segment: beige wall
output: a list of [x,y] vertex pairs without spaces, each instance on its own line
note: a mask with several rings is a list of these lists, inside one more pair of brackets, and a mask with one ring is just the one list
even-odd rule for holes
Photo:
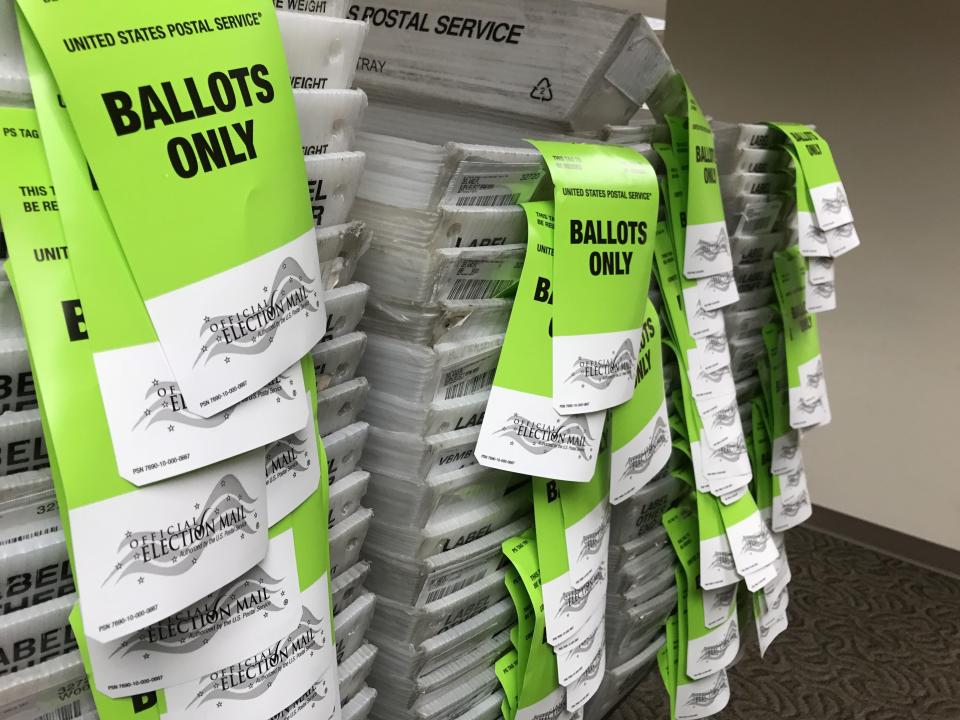
[[707,112],[720,119],[747,121],[782,119],[815,123],[830,142],[851,201],[863,246],[837,263],[839,309],[822,317],[821,332],[834,422],[809,436],[803,447],[815,503],[960,550],[960,354],[960,145],[955,128],[960,112],[960,41],[960,3],[937,0],[809,0],[801,4],[772,0],[669,0],[666,47]]

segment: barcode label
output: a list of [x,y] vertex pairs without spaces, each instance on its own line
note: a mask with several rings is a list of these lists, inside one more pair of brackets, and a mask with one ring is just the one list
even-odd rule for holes
[[55,533],[60,530],[59,523],[53,525],[26,532],[19,535],[0,540],[0,547],[21,542]]
[[429,604],[459,591],[468,586],[478,582],[486,576],[487,572],[486,568],[481,568],[473,573],[462,578],[456,581],[440,587],[428,593],[426,597],[426,604]]
[[77,700],[36,717],[35,720],[73,720],[83,715],[84,711],[84,705],[81,701]]
[[480,564],[463,567],[429,576],[426,581],[417,601],[416,608],[444,598],[468,586],[477,582],[498,569],[502,555],[498,554],[485,560],[481,560]]
[[769,222],[769,218],[765,217],[761,217],[751,220],[745,220],[741,224],[742,234],[750,235],[759,233]]
[[454,282],[447,296],[447,300],[461,301],[470,300],[481,300],[499,297],[516,284],[514,280],[501,280],[461,279]]
[[461,196],[457,198],[455,203],[457,207],[501,207],[518,204],[520,196],[518,192],[509,194],[493,195],[484,196],[480,195],[468,196]]
[[440,202],[440,206],[465,208],[480,207],[503,207],[528,201],[540,183],[545,173],[545,166],[539,162],[503,162],[480,160],[463,160],[459,164]]
[[478,355],[463,360],[444,368],[441,382],[433,400],[446,400],[462,398],[481,391],[491,386],[495,374],[501,347],[497,346]]
[[447,400],[461,398],[481,391],[491,386],[496,372],[494,368],[484,373],[462,381],[444,389],[444,399]]
[[754,235],[767,233],[771,231],[779,216],[782,203],[774,200],[774,202],[755,203],[745,206],[738,226],[735,235]]

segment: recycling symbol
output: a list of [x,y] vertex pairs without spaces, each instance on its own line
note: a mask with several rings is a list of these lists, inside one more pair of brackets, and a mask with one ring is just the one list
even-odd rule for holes
[[533,99],[539,100],[542,102],[549,102],[553,100],[553,91],[549,78],[545,77],[536,84],[530,94]]

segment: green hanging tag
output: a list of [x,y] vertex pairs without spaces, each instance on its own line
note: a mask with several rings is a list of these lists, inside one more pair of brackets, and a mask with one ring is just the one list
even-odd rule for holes
[[725,669],[698,679],[691,678],[689,674],[690,657],[688,653],[689,639],[688,635],[687,602],[688,588],[686,578],[682,570],[677,569],[676,574],[678,593],[677,636],[677,661],[676,716],[677,720],[699,720],[719,712],[725,707],[729,700],[730,691]]
[[[231,718],[246,720],[273,716],[296,704],[305,696],[313,699],[328,717],[339,705],[336,652],[333,636],[328,572],[329,560],[325,552],[316,552],[316,547],[326,547],[325,494],[320,490],[270,531],[272,539],[288,541],[291,536],[295,547],[297,587],[292,595],[281,596],[279,591],[270,600],[281,605],[285,599],[298,606],[297,621],[290,632],[245,654],[237,653],[217,671],[208,670],[194,679],[153,692],[127,690],[128,697],[111,698],[91,686],[100,718],[107,720],[160,719],[197,720],[228,711]],[[70,620],[88,668],[96,653],[93,641],[86,638],[77,608]],[[166,652],[173,658],[183,646],[173,642],[169,649],[153,647],[148,655]],[[199,639],[213,643],[217,639],[206,636]]]
[[587,483],[594,474],[604,420],[603,412],[577,415],[559,415],[555,409],[552,395],[553,387],[549,371],[553,350],[552,336],[553,321],[554,219],[552,202],[525,203],[528,225],[528,239],[525,259],[511,315],[483,420],[475,454],[481,465],[519,473]]
[[533,143],[543,155],[554,183],[556,220],[553,272],[553,401],[558,412],[565,414],[595,412],[622,404],[632,396],[645,306],[654,252],[648,238],[656,226],[659,204],[659,190],[655,170],[642,155],[626,147],[538,141]]
[[785,134],[793,149],[794,156],[798,161],[809,191],[812,209],[816,217],[817,225],[825,232],[854,222],[845,190],[828,144],[816,131],[805,125],[794,123],[770,123]]
[[556,658],[546,639],[545,606],[541,585],[541,571],[539,565],[537,541],[529,534],[507,539],[503,544],[503,551],[522,579],[535,611],[536,618],[529,658],[520,691],[516,720],[534,720],[539,717],[557,718],[561,720],[572,720],[573,714],[566,710],[566,691],[558,682]]
[[629,401],[610,412],[609,428],[611,443],[610,476],[610,503],[617,504],[630,498],[659,474],[669,461],[671,453],[671,437],[667,405],[664,393],[664,382],[662,348],[662,336],[659,317],[654,305],[648,299],[643,325],[638,362],[636,385],[633,396]]
[[[299,433],[305,437],[313,432],[302,367],[294,366],[238,406],[207,419],[188,408],[141,300],[136,287],[48,66],[27,25],[20,25],[37,112],[44,134],[49,166],[61,200],[64,231],[72,269],[82,305],[118,468],[122,477],[140,486],[193,470]],[[312,469],[304,469],[298,482],[273,484],[274,492],[292,494],[288,501],[270,505],[279,520],[281,508],[292,508],[315,490],[320,477],[314,451],[305,461],[314,460]]]
[[[19,0],[20,7],[49,64],[132,275],[188,408],[208,418],[252,395],[308,353],[326,331],[321,279],[304,164],[288,72],[274,8],[267,0],[217,0],[206,4],[201,18],[191,2],[176,0],[159,5],[74,4]],[[125,42],[118,28],[153,28],[155,33],[143,42]]]
[[805,265],[797,247],[793,246],[785,251],[774,253],[775,272],[774,279],[780,301],[786,352],[790,427],[797,429],[829,424],[831,416],[819,340],[816,316],[806,311],[805,298]]
[[4,108],[5,126],[16,129],[17,135],[0,137],[4,162],[0,168],[0,211],[11,256],[10,263],[46,425],[45,430],[58,477],[59,502],[68,530],[78,590],[84,596],[83,619],[90,637],[105,643],[142,629],[186,607],[250,570],[265,557],[268,541],[263,448],[140,490],[118,476],[83,314],[66,258],[51,263],[35,263],[34,249],[65,246],[57,210],[33,213],[24,203],[21,187],[45,188],[55,200],[34,111]]
[[685,247],[683,271],[687,278],[700,278],[732,272],[733,267],[719,182],[713,133],[708,121],[688,86],[684,85],[687,100],[688,144],[689,161]]

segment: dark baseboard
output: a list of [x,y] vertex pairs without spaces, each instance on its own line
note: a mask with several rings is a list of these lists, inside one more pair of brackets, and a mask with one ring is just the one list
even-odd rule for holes
[[881,552],[938,572],[960,578],[960,551],[903,533],[833,510],[816,505],[812,516],[807,522],[805,526]]

